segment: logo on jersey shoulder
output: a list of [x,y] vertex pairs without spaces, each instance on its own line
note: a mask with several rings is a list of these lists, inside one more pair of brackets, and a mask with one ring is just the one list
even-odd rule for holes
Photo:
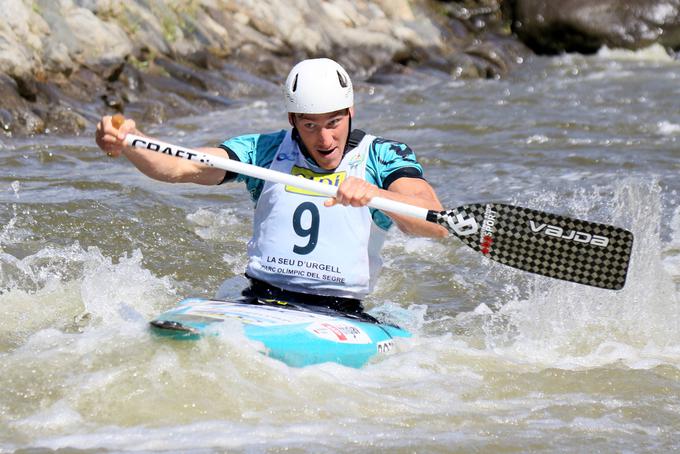
[[296,161],[298,155],[297,150],[294,150],[290,153],[279,152],[276,156],[276,161],[282,161],[286,160],[291,161]]
[[357,167],[363,163],[365,159],[365,155],[361,153],[355,153],[349,158],[348,163],[349,167],[353,169]]
[[[344,181],[347,175],[345,171],[334,173],[318,173],[306,168],[302,168],[294,165],[291,171],[291,175],[302,177],[310,180],[337,187]],[[316,192],[298,188],[290,185],[286,185],[285,189],[287,192],[312,196],[327,197],[327,196],[320,194]]]

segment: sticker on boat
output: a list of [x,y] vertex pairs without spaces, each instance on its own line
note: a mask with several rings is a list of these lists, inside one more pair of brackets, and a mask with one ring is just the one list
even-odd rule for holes
[[354,344],[368,344],[372,343],[371,338],[360,328],[352,324],[339,321],[328,321],[324,322],[315,322],[306,327],[307,331],[322,339],[328,340],[341,343]]
[[392,339],[384,341],[378,342],[377,346],[377,350],[379,354],[387,354],[391,353],[394,347],[394,343]]

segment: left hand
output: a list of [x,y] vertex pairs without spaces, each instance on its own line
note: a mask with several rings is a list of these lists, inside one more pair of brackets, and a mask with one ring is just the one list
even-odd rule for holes
[[112,116],[104,116],[97,125],[96,129],[95,140],[98,146],[110,157],[118,158],[127,147],[124,139],[128,133],[139,133],[136,128],[135,122],[129,119],[125,119],[122,115],[118,114]]
[[325,207],[330,207],[336,205],[340,205],[358,207],[366,206],[374,196],[378,196],[380,189],[366,181],[355,177],[348,177],[339,186],[336,196],[324,202]]

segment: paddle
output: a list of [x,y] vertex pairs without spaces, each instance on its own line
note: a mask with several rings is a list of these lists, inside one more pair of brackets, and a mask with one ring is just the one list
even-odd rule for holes
[[[443,226],[465,244],[490,259],[514,268],[554,278],[606,289],[618,290],[624,287],[633,243],[633,234],[625,229],[581,220],[512,205],[495,203],[467,204],[447,211],[434,211],[382,198],[374,197],[368,205],[373,208],[426,220]],[[248,176],[311,191],[323,196],[334,197],[337,191],[335,186],[209,154],[144,137],[128,134],[125,141],[128,145],[192,161],[197,161],[205,165]],[[113,117],[113,125],[118,128],[124,120],[121,114]]]

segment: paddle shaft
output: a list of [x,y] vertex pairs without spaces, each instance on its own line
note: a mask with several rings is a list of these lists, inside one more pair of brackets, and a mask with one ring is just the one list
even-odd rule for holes
[[[135,147],[203,164],[203,165],[245,175],[259,179],[292,186],[296,188],[311,191],[329,197],[335,197],[338,187],[308,179],[301,176],[296,176],[265,168],[179,146],[149,138],[132,134],[128,134],[125,139],[126,144]],[[373,197],[368,204],[372,208],[425,220],[427,220],[429,210],[401,202],[395,201],[380,197]]]

